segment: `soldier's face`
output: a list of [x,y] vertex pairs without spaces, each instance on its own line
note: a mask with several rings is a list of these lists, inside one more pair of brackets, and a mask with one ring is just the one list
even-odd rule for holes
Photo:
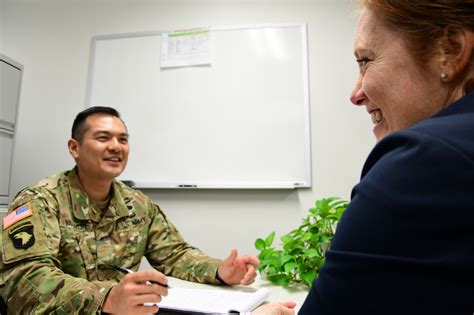
[[96,115],[87,117],[86,122],[89,127],[86,131],[81,142],[78,142],[73,139],[73,145],[69,147],[71,154],[76,161],[81,177],[87,176],[92,180],[99,180],[101,179],[110,180],[121,174],[127,164],[129,151],[128,134],[126,127],[120,119],[114,116]]

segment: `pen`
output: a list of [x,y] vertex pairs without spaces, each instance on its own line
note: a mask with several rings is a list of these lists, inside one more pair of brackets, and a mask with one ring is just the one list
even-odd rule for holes
[[[125,268],[115,264],[109,264],[110,267],[118,271],[126,274],[131,273],[133,273],[133,271],[129,269]],[[157,284],[164,287],[169,288],[170,288],[170,286],[166,284],[162,284],[154,281],[147,281],[147,283],[152,283]]]

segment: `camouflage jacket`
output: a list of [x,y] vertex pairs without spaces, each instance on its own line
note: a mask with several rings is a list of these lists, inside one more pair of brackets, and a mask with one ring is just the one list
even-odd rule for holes
[[155,203],[141,192],[130,188],[118,181],[113,181],[113,193],[108,208],[101,212],[90,204],[86,193],[82,189],[76,171],[72,170],[48,178],[20,192],[13,201],[8,215],[4,217],[1,235],[0,292],[12,314],[93,314],[98,313],[108,292],[124,275],[110,268],[108,264],[116,264],[136,271],[144,255],[152,266],[165,274],[186,280],[219,284],[216,273],[220,261],[206,256],[199,250],[186,243],[173,225]]

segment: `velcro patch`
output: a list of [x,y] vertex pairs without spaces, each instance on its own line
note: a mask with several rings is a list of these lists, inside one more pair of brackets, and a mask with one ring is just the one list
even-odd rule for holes
[[35,243],[35,239],[33,229],[33,225],[31,224],[26,223],[19,226],[10,231],[9,230],[9,235],[12,241],[15,248],[20,249],[26,249],[30,247]]
[[32,211],[31,204],[27,203],[23,205],[18,207],[13,211],[7,215],[3,218],[3,228],[4,230],[11,226],[12,225],[30,216],[34,213]]

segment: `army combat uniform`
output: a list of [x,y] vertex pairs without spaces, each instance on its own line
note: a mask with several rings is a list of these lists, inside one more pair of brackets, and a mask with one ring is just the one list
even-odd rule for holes
[[167,275],[191,281],[219,284],[216,275],[220,260],[211,258],[185,242],[180,234],[156,204],[141,192],[130,188],[114,179],[109,203],[101,206],[91,202],[82,188],[75,169],[50,177],[20,192],[12,203],[9,213],[3,221],[1,238],[0,291],[12,314],[93,314],[100,312],[101,306],[108,292],[124,275],[110,268],[109,264],[116,264],[132,270],[138,270],[141,259],[144,255],[153,267]]

